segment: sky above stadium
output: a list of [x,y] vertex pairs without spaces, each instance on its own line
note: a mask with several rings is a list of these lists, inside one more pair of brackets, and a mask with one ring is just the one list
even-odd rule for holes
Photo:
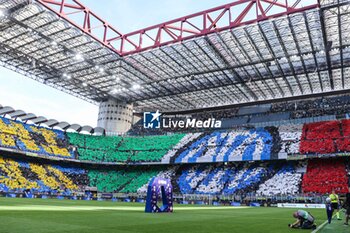
[[[28,113],[33,113],[39,116],[43,116],[49,119],[53,118],[62,121],[84,125],[96,126],[97,122],[98,106],[89,103],[63,92],[59,91],[2,67],[0,67],[0,104],[4,106],[10,106],[16,109],[21,109]],[[108,0],[103,1],[89,0],[79,0],[84,4],[94,11],[98,15],[106,20],[122,33],[126,33],[149,26],[200,11],[232,2],[232,0],[150,0]]]

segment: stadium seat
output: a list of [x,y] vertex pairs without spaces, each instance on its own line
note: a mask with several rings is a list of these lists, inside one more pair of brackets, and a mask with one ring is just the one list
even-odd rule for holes
[[225,166],[223,165],[201,166],[197,165],[183,170],[181,175],[177,180],[181,194],[207,194],[215,195],[222,194],[231,195],[243,190],[254,191],[257,185],[261,183],[263,179],[274,172],[273,166],[266,166],[265,164],[255,165],[246,165],[242,166],[234,165]]
[[21,192],[24,190],[29,189],[34,192],[43,193],[49,192],[53,193],[70,194],[71,192],[78,191],[81,185],[88,185],[86,178],[86,171],[82,169],[72,168],[64,168],[59,166],[41,165],[34,163],[30,163],[22,161],[16,161],[12,159],[6,159],[0,156],[0,183],[1,185],[0,190],[13,191],[17,191]]
[[346,193],[348,190],[348,178],[345,164],[343,160],[329,160],[316,159],[308,162],[307,171],[303,177],[302,184],[302,191],[305,193],[310,193],[327,194],[331,193],[332,189],[335,189],[337,193]]
[[301,138],[300,147],[300,153],[305,154],[323,154],[338,153],[347,152],[350,150],[349,125],[349,120],[344,120],[340,121],[330,121],[320,122],[314,123],[304,124],[303,131]]
[[54,156],[70,158],[72,157],[72,153],[68,149],[68,145],[66,137],[62,131],[48,129],[32,125],[25,124],[19,121],[15,121],[0,117],[0,146],[7,147],[18,150],[26,152],[31,152],[47,156]]
[[206,168],[202,166],[195,166],[191,168],[183,170],[182,174],[180,176],[177,181],[178,185],[179,185],[180,191],[183,194],[191,194],[193,193],[195,188],[198,184],[201,181],[207,176],[210,171],[210,168]]
[[220,162],[235,161],[264,160],[270,159],[272,151],[274,139],[268,130],[263,128],[257,128],[255,129],[239,129],[230,131],[220,132],[215,131],[210,134],[204,135],[193,142],[190,146],[180,153],[176,160],[177,163],[192,162]]
[[0,182],[3,186],[2,185],[3,191],[5,188],[8,192],[10,190],[29,189],[33,189],[38,188],[38,184],[35,182],[27,180],[20,169],[20,164],[13,160],[7,159],[0,157],[0,170],[3,175],[2,177],[0,174]]
[[[300,187],[302,175],[301,173],[297,173],[296,170],[295,165],[289,164],[290,165],[285,165],[272,177],[260,185],[256,193],[259,195],[263,196],[286,195],[292,195],[300,193]],[[305,166],[303,165],[297,165],[300,166]]]
[[79,159],[84,160],[110,162],[124,162],[128,161],[133,162],[160,161],[168,152],[170,150],[184,137],[184,134],[178,134],[157,136],[137,137],[121,137],[115,136],[111,137],[107,136],[94,136],[71,133],[67,133],[70,140],[70,143],[78,148]]
[[[170,180],[174,178],[176,170],[179,167],[173,167],[164,171],[160,171],[159,173],[154,176],[159,177],[167,179],[171,179]],[[137,193],[143,195],[141,194],[145,195],[147,192],[148,182],[146,183],[137,189]],[[149,181],[154,177],[152,177],[147,181]]]
[[254,191],[255,187],[255,186],[259,185],[264,177],[268,175],[272,171],[272,167],[265,167],[264,163],[259,166],[255,165],[248,165],[246,164],[241,168],[236,169],[234,174],[230,176],[230,177],[224,190],[223,191],[224,194],[233,194],[239,192],[245,191],[247,192]]
[[302,129],[303,125],[284,125],[279,127],[279,134],[281,138],[281,149],[279,153],[282,154],[288,155],[299,154],[300,140],[302,133]]
[[207,176],[198,186],[195,191],[196,194],[204,194],[219,195],[223,189],[229,177],[229,174],[230,170],[225,168],[221,166],[221,167],[216,168],[210,172]]

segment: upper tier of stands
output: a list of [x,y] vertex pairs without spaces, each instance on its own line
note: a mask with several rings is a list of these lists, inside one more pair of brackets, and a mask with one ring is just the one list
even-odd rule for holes
[[[287,123],[306,123],[329,120],[335,120],[339,116],[342,118],[348,118],[350,111],[350,97],[348,94],[343,96],[339,96],[323,97],[311,99],[284,102],[244,107],[235,107],[227,109],[199,111],[194,113],[188,113],[187,115],[193,118],[205,120],[209,118],[213,118],[222,120],[222,128],[231,128],[234,126],[262,126],[275,125],[273,126],[283,125]],[[143,129],[143,120],[138,121],[128,133],[131,135],[136,135],[165,134],[168,132],[188,131],[189,130],[176,128],[157,129]],[[178,119],[184,119],[183,114],[179,114]],[[190,132],[194,132],[192,128]]]
[[0,117],[0,145],[4,147],[21,150],[22,151],[31,152],[43,155],[50,156],[58,156],[66,158],[72,158],[73,154],[69,147],[69,143],[65,134],[63,131],[41,127],[7,119],[7,118]]
[[84,160],[114,162],[126,162],[128,161],[133,162],[156,161],[160,161],[165,154],[170,150],[184,137],[184,134],[179,134],[143,137],[120,137],[116,136],[110,137],[93,136],[74,133],[67,133],[70,143],[78,147],[79,159]]
[[350,149],[350,120],[330,121],[274,127],[243,127],[227,130],[194,133],[161,135],[140,137],[102,136],[96,136],[73,133],[67,133],[57,130],[26,124],[22,122],[9,120],[5,118],[0,118],[0,146],[38,155],[102,162],[121,162],[128,163],[151,162],[174,163],[218,162],[237,161],[266,160],[284,159],[288,156],[301,155],[309,156],[314,155],[318,156],[339,153],[348,153]]
[[350,120],[343,120],[341,121],[333,121],[312,123],[304,125],[302,134],[301,138],[300,149],[300,153],[305,154],[303,153],[310,154],[314,153],[323,154],[327,154],[345,152],[350,152]]

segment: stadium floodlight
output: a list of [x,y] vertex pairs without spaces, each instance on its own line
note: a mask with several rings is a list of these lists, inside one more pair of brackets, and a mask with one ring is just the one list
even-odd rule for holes
[[66,74],[68,73],[63,73],[62,77],[68,80],[70,80],[72,78],[71,75]]
[[52,40],[50,44],[55,47],[59,44],[54,40],[53,41]]
[[283,57],[279,60],[283,61],[287,61],[288,59],[285,57]]
[[75,55],[75,59],[78,61],[83,61],[84,59],[85,58],[81,55],[83,54],[78,53]]
[[112,78],[116,80],[114,81],[118,81],[116,82],[120,81],[120,78],[115,75],[113,75]]
[[95,70],[99,71],[101,73],[105,72],[104,71],[104,69],[98,65],[96,65],[95,68]]
[[141,88],[142,87],[138,84],[134,84],[132,87],[133,90],[137,90]]
[[4,9],[0,9],[0,18],[2,18],[6,16],[7,15],[5,10]]
[[121,89],[119,88],[114,88],[111,92],[114,94],[120,93],[121,91]]

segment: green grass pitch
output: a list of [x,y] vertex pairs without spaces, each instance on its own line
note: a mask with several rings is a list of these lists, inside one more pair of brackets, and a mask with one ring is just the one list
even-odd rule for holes
[[[184,205],[176,205],[173,213],[154,214],[144,213],[144,205],[136,203],[129,203],[86,201],[54,200],[30,199],[22,199],[0,198],[0,233],[16,233],[20,232],[31,233],[61,233],[65,232],[74,233],[132,233],[136,232],[145,233],[151,232],[182,233],[260,233],[308,232],[312,232],[307,230],[302,230],[288,229],[287,224],[293,221],[292,214],[295,209],[273,208],[258,208],[216,207]],[[311,209],[311,213],[316,217],[318,226],[325,221],[325,210],[321,209]]]

